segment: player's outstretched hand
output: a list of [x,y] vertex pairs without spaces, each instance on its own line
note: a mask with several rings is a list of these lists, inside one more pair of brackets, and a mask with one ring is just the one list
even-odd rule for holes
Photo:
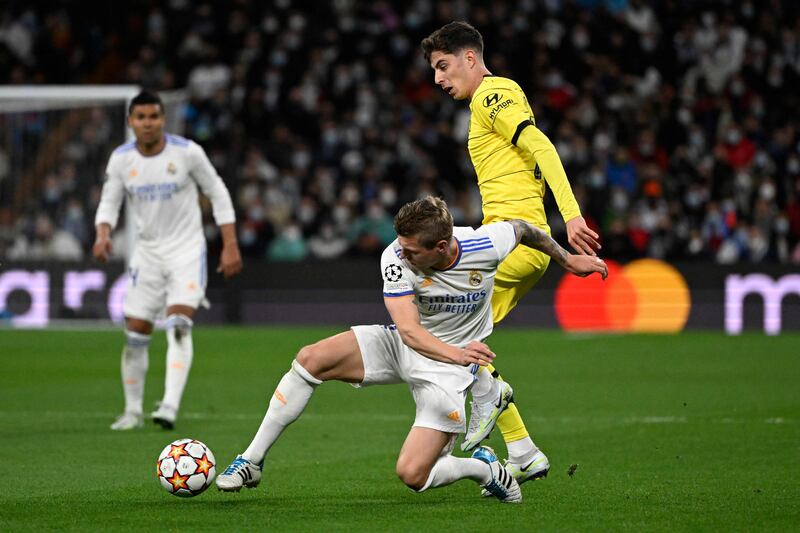
[[93,246],[92,252],[95,259],[103,263],[107,262],[110,254],[112,250],[112,243],[110,239],[101,237],[98,236]]
[[494,352],[484,343],[476,340],[472,340],[459,352],[460,360],[455,362],[464,366],[472,364],[477,364],[481,366],[486,366],[494,360],[495,356]]
[[602,247],[598,241],[599,235],[588,227],[585,220],[581,215],[566,222],[566,226],[569,244],[580,254],[583,254],[595,256],[597,251]]
[[220,257],[220,262],[216,272],[223,273],[224,277],[227,279],[239,273],[242,269],[242,261],[240,252],[237,245],[224,245]]
[[595,256],[570,254],[567,258],[565,268],[570,272],[581,277],[585,277],[596,272],[600,274],[604,280],[608,275],[608,268],[606,263],[601,259]]

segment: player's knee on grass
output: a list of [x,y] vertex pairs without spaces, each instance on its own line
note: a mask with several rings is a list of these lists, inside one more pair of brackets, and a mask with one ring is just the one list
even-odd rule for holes
[[417,461],[412,458],[406,456],[402,456],[398,458],[396,466],[396,472],[400,480],[410,488],[415,491],[419,491],[424,488],[430,475],[430,467]]

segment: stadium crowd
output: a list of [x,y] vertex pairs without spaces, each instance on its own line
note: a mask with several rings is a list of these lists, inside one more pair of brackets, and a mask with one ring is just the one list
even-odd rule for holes
[[[0,13],[0,84],[136,84],[159,91],[187,86],[190,96],[184,108],[185,135],[203,145],[230,189],[237,207],[239,239],[245,257],[290,260],[378,254],[394,237],[392,215],[401,203],[427,193],[443,195],[460,225],[481,222],[480,199],[466,148],[468,109],[436,87],[417,45],[430,31],[453,19],[469,19],[484,35],[488,68],[516,80],[529,95],[538,125],[555,143],[587,222],[601,232],[604,257],[621,260],[647,256],[674,260],[711,259],[722,263],[775,261],[800,263],[800,4],[790,1],[501,0],[473,7],[466,1],[305,2],[296,0],[213,2],[136,2],[123,18],[110,12],[87,18],[68,1],[57,9],[12,3]],[[6,149],[0,146],[0,259],[87,258],[105,162],[111,150],[111,118],[98,109],[63,145],[58,167],[40,178],[26,202],[16,203]],[[565,243],[561,218],[551,201],[551,226],[557,239]],[[220,242],[209,221],[209,242]]]

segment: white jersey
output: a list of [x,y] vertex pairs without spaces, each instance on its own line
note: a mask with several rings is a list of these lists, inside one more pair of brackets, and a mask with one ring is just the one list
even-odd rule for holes
[[462,347],[474,340],[483,340],[491,334],[493,327],[491,300],[497,266],[516,246],[515,228],[508,222],[498,222],[482,226],[476,230],[469,227],[455,227],[453,232],[459,252],[452,265],[443,270],[419,270],[403,258],[400,246],[397,239],[385,249],[382,256],[381,266],[384,283],[383,292],[385,297],[396,297],[414,294],[421,321],[421,325],[443,342]]
[[119,147],[112,153],[107,166],[105,181],[94,224],[108,223],[113,229],[116,225],[123,198],[127,198],[137,235],[137,252],[151,252],[160,257],[179,257],[195,255],[206,247],[198,201],[198,186],[211,201],[216,224],[221,225],[235,222],[235,212],[227,189],[202,148],[194,142],[178,136],[166,134],[165,147],[158,155],[144,156],[137,150],[135,142],[130,142]]

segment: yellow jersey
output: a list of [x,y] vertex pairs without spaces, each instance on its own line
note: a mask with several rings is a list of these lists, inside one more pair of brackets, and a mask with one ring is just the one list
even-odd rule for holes
[[533,112],[524,93],[517,83],[507,78],[486,75],[470,101],[471,114],[468,141],[469,153],[476,172],[483,205],[484,224],[499,220],[519,218],[546,229],[547,223],[543,201],[547,183],[553,192],[563,218],[567,221],[581,214],[555,148],[546,136],[536,127]]

